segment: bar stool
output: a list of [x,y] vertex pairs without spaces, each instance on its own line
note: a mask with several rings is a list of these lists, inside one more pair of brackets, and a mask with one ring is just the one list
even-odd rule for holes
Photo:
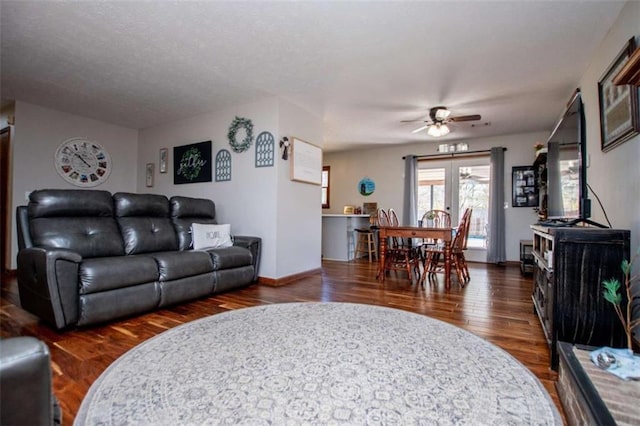
[[370,264],[372,261],[372,253],[375,258],[376,262],[378,260],[378,256],[377,251],[374,234],[371,229],[356,228],[354,230],[357,236],[356,241],[356,247],[354,255],[354,258],[357,258],[359,253],[363,253],[368,256]]

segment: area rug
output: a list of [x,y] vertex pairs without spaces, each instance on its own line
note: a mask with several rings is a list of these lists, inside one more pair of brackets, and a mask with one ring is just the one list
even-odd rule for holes
[[562,424],[559,414],[545,389],[532,373],[505,351],[464,330],[425,316],[389,308],[347,303],[289,303],[248,308],[215,315],[171,329],[137,346],[116,360],[91,387],[80,408],[75,425],[171,425],[216,424],[269,425],[327,424],[370,425],[398,424],[415,425],[448,424],[490,425],[509,424]]

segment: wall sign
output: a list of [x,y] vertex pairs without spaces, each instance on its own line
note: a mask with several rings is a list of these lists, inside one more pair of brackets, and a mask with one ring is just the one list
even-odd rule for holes
[[291,163],[290,176],[291,180],[321,185],[322,181],[322,150],[318,147],[312,144],[292,136],[291,141]]
[[375,184],[373,180],[367,177],[366,177],[362,179],[361,179],[358,184],[358,192],[362,195],[364,196],[368,196],[372,194],[375,190]]
[[184,184],[202,182],[211,182],[212,178],[211,149],[211,141],[207,141],[188,145],[178,146],[173,148],[174,168],[174,184]]

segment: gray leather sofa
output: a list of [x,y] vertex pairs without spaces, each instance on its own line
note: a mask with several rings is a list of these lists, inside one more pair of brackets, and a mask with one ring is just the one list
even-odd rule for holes
[[5,339],[0,339],[0,424],[4,426],[20,426],[29,425],[33,426],[60,425],[62,416],[58,403],[52,392],[52,379],[49,349],[43,342],[33,337],[24,336]]
[[171,197],[149,194],[115,193],[93,190],[46,190],[32,191],[28,205],[17,208],[18,246],[18,287],[22,307],[59,329],[93,324],[144,312],[246,285],[257,280],[262,239],[256,237],[234,236],[234,246],[200,251],[191,249],[191,227],[193,223],[216,224],[215,205],[212,200],[183,197]]

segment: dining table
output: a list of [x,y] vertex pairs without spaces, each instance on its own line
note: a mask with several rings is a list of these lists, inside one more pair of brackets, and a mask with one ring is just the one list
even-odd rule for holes
[[[379,246],[380,251],[379,258],[379,265],[377,279],[384,282],[385,278],[385,260],[387,248],[387,242],[390,237],[417,239],[428,239],[441,240],[443,243],[443,250],[445,277],[445,288],[449,289],[451,285],[451,279],[450,275],[451,269],[451,245],[453,232],[453,228],[449,227],[440,227],[436,228],[428,227],[398,226],[378,226]],[[420,278],[419,282],[422,282],[427,272],[425,269]]]

